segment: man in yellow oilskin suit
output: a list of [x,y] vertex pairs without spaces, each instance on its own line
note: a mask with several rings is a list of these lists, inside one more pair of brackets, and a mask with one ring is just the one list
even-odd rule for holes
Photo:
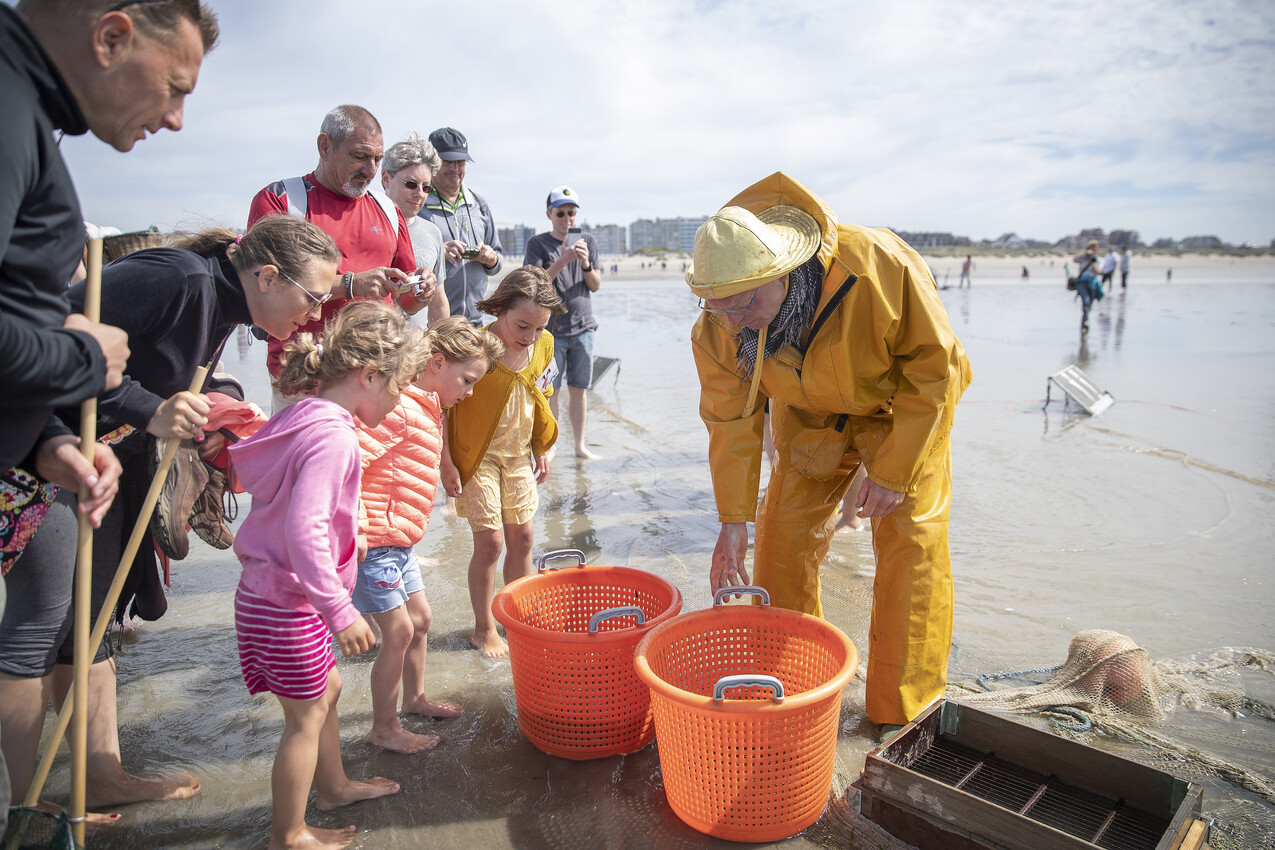
[[[952,630],[953,594],[948,539],[951,468],[950,436],[956,404],[970,380],[969,362],[951,327],[928,268],[920,256],[890,231],[843,224],[808,188],[778,172],[743,191],[699,228],[687,281],[703,307],[691,337],[701,385],[700,414],[710,433],[709,454],[716,505],[722,526],[711,563],[711,588],[746,584],[747,522],[755,520],[754,582],[768,590],[775,605],[821,616],[819,570],[830,543],[839,505],[859,464],[866,465],[867,481],[858,501],[858,516],[871,519],[877,566],[869,637],[866,706],[871,721],[888,728],[906,723],[944,693]],[[769,403],[776,455],[765,497],[756,517],[766,399]]]

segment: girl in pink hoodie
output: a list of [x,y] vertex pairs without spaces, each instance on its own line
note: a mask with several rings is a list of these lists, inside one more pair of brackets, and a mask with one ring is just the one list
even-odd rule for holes
[[397,792],[400,785],[380,776],[365,782],[349,780],[342,765],[336,704],[341,684],[330,642],[334,633],[344,656],[371,648],[374,635],[350,600],[357,564],[360,454],[354,419],[375,426],[399,403],[399,392],[421,372],[427,350],[422,335],[397,308],[374,302],[348,304],[332,322],[320,343],[309,333],[298,334],[285,348],[286,361],[275,386],[282,393],[311,395],[276,415],[251,438],[230,449],[241,481],[254,500],[233,547],[244,568],[234,604],[241,668],[250,693],[273,692],[283,708],[285,725],[273,768],[272,850],[298,846],[343,846],[353,839],[354,827],[329,831],[308,826],[303,818],[311,783],[317,786],[320,811]]
[[439,741],[438,736],[417,734],[403,728],[398,718],[400,691],[403,712],[438,718],[456,717],[462,710],[456,705],[428,699],[424,679],[428,632],[432,614],[413,547],[423,538],[437,494],[442,443],[442,411],[472,395],[474,385],[498,363],[505,349],[496,337],[472,326],[463,316],[456,316],[433,323],[426,334],[429,355],[419,379],[404,389],[399,404],[377,427],[364,423],[358,432],[363,461],[362,486],[363,512],[359,530],[366,536],[366,555],[359,563],[353,602],[360,612],[372,617],[383,635],[371,676],[373,720],[368,742],[385,749],[410,754],[433,748]]

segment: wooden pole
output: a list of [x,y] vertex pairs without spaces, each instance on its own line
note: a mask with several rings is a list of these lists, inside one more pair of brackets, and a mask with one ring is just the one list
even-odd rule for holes
[[[92,659],[89,641],[92,595],[93,529],[87,512],[78,512],[77,552],[74,589],[74,611],[75,623],[73,680],[74,684],[74,714],[76,721],[70,744],[71,764],[70,818],[74,840],[78,846],[85,846],[86,788],[87,770],[87,698],[89,671]],[[88,241],[87,276],[85,287],[84,315],[90,322],[100,322],[100,304],[103,240],[91,237]],[[81,404],[80,444],[83,457],[91,466],[95,460],[97,400],[94,396]],[[81,503],[89,499],[88,486],[80,485],[79,498]]]
[[[89,645],[95,647],[101,642],[108,628],[132,563],[139,550],[180,441],[169,437],[163,443],[161,459],[128,542],[89,638]],[[78,710],[71,698],[81,689],[74,683],[63,706],[49,743],[34,776],[24,805],[30,807],[36,806],[51,769],[53,760],[66,732],[74,712]],[[209,370],[202,366],[197,369],[189,388],[192,393],[201,393]]]

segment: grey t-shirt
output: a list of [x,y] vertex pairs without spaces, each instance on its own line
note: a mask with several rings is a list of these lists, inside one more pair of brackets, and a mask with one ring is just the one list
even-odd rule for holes
[[[554,283],[559,296],[567,309],[566,313],[552,317],[547,329],[555,337],[569,337],[597,329],[597,323],[593,316],[590,291],[584,280],[582,265],[579,261],[572,261],[556,277]],[[563,249],[563,244],[551,231],[531,237],[528,241],[523,265],[537,266],[547,269],[559,257]],[[594,269],[599,269],[598,250],[596,240],[591,234],[582,234],[588,248],[589,266]]]

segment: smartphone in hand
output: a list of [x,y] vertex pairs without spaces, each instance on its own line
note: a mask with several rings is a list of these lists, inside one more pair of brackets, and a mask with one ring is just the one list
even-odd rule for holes
[[570,226],[567,231],[567,236],[565,246],[569,248],[577,241],[583,237],[582,228],[577,226]]

